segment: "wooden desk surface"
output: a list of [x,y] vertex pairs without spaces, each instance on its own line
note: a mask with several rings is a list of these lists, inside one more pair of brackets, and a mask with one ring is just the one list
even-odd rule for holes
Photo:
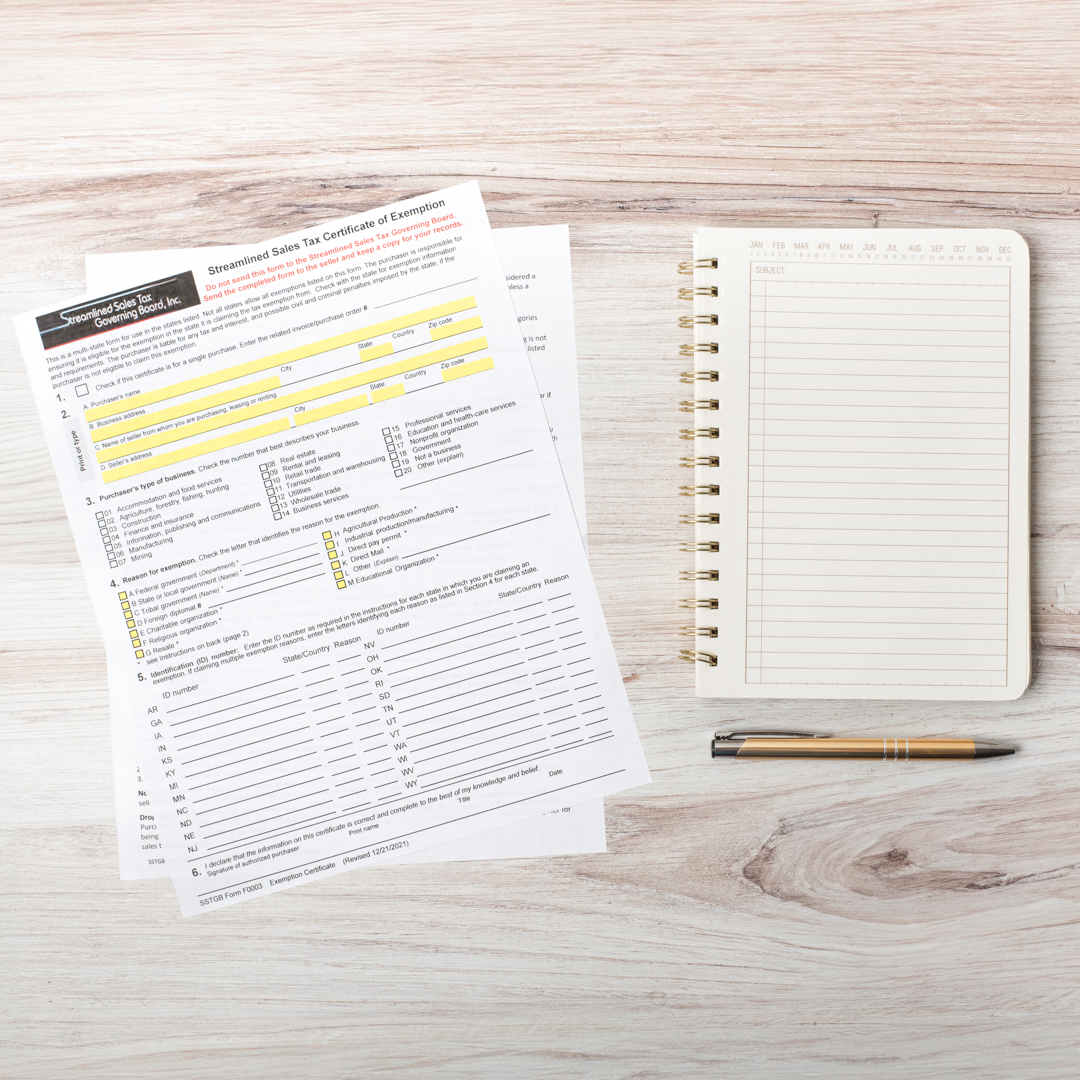
[[[1059,0],[758,2],[482,2],[50,4],[11,0],[3,6],[0,322],[3,622],[0,1075],[13,1078],[472,1077],[1054,1078],[1075,1075],[1080,1012],[1080,165],[1080,5]],[[495,225],[569,222],[572,237],[592,562],[655,782],[608,801],[608,855],[360,871],[190,920],[181,920],[169,883],[117,880],[104,654],[12,330],[9,315],[82,290],[84,253],[254,240],[476,176]],[[1033,259],[1033,685],[1020,701],[998,705],[698,702],[676,653],[678,544],[677,275],[696,224],[1003,226],[1027,237]],[[980,765],[719,764],[706,756],[709,732],[733,720],[874,734],[966,734],[1019,741],[1017,758]]]

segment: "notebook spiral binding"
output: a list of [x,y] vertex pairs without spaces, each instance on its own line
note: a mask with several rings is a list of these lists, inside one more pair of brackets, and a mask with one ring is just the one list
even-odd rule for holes
[[714,654],[685,648],[680,650],[679,655],[679,659],[691,662],[698,662],[705,663],[712,667],[717,666],[717,656]]
[[[695,469],[695,484],[680,486],[680,494],[695,498],[695,512],[681,515],[681,523],[695,527],[694,541],[683,544],[681,550],[695,555],[696,569],[681,571],[680,581],[696,583],[698,592],[709,591],[708,583],[719,582],[719,570],[701,566],[702,558],[720,554],[720,536],[711,528],[720,525],[720,513],[711,500],[720,495],[720,484],[712,482],[707,470],[720,469],[721,457],[708,442],[721,438],[721,428],[712,426],[696,426],[680,429],[679,438],[695,443],[695,454],[680,458],[679,466]],[[678,317],[679,329],[694,331],[695,341],[679,345],[680,357],[717,356],[721,354],[720,342],[707,339],[714,336],[710,328],[720,326],[721,312],[701,309],[714,306],[708,302],[719,298],[719,286],[707,284],[708,272],[719,269],[717,258],[695,258],[679,264],[678,273],[695,275],[694,287],[679,288],[679,299],[694,302],[694,314]],[[703,383],[717,384],[723,380],[719,369],[704,369],[680,372],[680,383],[697,386]],[[719,610],[719,597],[698,595],[680,600],[679,607],[700,612]],[[721,402],[716,398],[697,398],[679,402],[680,412],[720,412]],[[680,627],[680,636],[710,639],[718,638],[718,628],[696,617],[696,625]],[[682,648],[677,655],[684,661],[715,667],[718,661],[716,654],[695,648]]]

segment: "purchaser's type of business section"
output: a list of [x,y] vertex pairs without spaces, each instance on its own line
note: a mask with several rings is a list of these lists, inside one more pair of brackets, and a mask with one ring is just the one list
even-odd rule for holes
[[126,693],[168,864],[186,915],[510,823],[646,782],[648,776],[566,490],[477,187],[467,184],[278,239],[228,263],[197,264],[171,277],[18,317],[17,329],[110,659],[110,673]]

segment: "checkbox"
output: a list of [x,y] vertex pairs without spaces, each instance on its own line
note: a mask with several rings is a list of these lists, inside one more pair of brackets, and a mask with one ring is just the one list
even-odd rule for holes
[[339,561],[332,561],[331,564],[332,569],[337,570],[341,568]]
[[328,553],[328,557],[332,560],[337,558],[337,554],[336,550],[331,549]]
[[346,587],[346,583],[343,581],[338,581],[337,584],[337,588],[339,589],[343,589]]
[[76,384],[75,390],[78,397],[88,396],[89,392],[88,384],[83,383],[81,384]]
[[[126,600],[123,600],[121,605],[123,610],[129,610],[131,606],[130,602]],[[120,593],[121,597],[125,597],[127,593]]]
[[395,469],[394,472],[395,477],[401,477],[403,474],[403,470],[399,469]]
[[129,630],[129,636],[133,639],[138,639],[138,630]]
[[133,646],[137,648],[141,648],[141,642],[138,638],[134,638],[132,642]]
[[129,629],[135,627],[135,620],[131,619],[126,620],[126,624]]
[[120,601],[125,601],[127,598],[127,593],[125,592],[121,592],[118,594]]
[[275,513],[274,516],[274,520],[279,520],[283,517],[281,513]]
[[333,540],[326,540],[325,545],[326,549],[329,550],[335,546]]
[[332,537],[332,532],[328,531],[324,531],[322,535],[324,540],[330,540]]
[[344,579],[344,572],[339,570],[335,572],[335,579],[340,580]]
[[141,658],[145,655],[144,654],[142,650],[136,650],[135,654],[136,658]]

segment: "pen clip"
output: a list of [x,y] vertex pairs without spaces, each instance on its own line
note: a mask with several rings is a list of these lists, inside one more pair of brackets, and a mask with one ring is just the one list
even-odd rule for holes
[[807,738],[824,739],[831,738],[831,735],[818,733],[793,731],[773,730],[754,730],[746,731],[717,732],[714,739],[729,741],[751,738]]

